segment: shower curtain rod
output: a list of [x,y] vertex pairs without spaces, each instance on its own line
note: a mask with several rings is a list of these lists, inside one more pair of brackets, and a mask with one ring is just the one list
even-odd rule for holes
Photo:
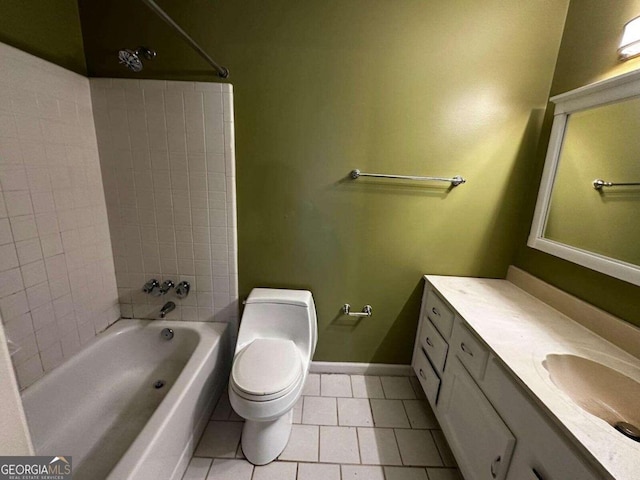
[[219,77],[222,78],[227,78],[229,74],[228,69],[216,63],[202,48],[199,44],[192,39],[190,35],[179,26],[154,0],[140,0],[146,5],[163,20],[178,33],[182,36],[185,41],[197,52],[216,70]]

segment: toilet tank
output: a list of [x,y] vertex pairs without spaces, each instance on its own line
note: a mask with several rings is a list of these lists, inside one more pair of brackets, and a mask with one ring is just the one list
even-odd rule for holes
[[307,358],[311,359],[316,347],[317,339],[317,322],[316,311],[313,297],[310,291],[281,289],[254,288],[246,300],[239,331],[236,352],[257,338],[283,338],[292,340],[303,352],[307,353]]

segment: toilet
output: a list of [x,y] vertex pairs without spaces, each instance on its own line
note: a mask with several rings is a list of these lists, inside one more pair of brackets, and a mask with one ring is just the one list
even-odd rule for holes
[[301,290],[254,288],[247,299],[240,326],[228,389],[230,402],[236,413],[245,419],[241,440],[244,456],[254,465],[264,465],[274,460],[286,447],[291,432],[293,409],[302,392],[317,343],[317,319],[314,301],[310,291]]

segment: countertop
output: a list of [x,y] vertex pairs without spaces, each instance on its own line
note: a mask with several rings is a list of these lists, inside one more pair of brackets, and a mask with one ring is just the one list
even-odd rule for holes
[[640,360],[619,348],[506,280],[426,275],[426,279],[448,302],[494,353],[529,390],[555,419],[557,424],[576,442],[582,446],[608,472],[617,480],[637,480],[640,476],[640,443],[625,437],[603,421],[583,410],[572,402],[567,395],[554,386],[542,364],[546,355],[552,353],[571,353],[597,361],[611,367],[640,382]]

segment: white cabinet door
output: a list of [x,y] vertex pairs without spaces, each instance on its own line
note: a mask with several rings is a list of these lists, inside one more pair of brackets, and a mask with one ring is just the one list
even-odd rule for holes
[[515,443],[515,438],[461,363],[457,357],[448,358],[447,370],[444,376],[439,405],[441,425],[462,472],[466,480],[501,480],[505,478]]

